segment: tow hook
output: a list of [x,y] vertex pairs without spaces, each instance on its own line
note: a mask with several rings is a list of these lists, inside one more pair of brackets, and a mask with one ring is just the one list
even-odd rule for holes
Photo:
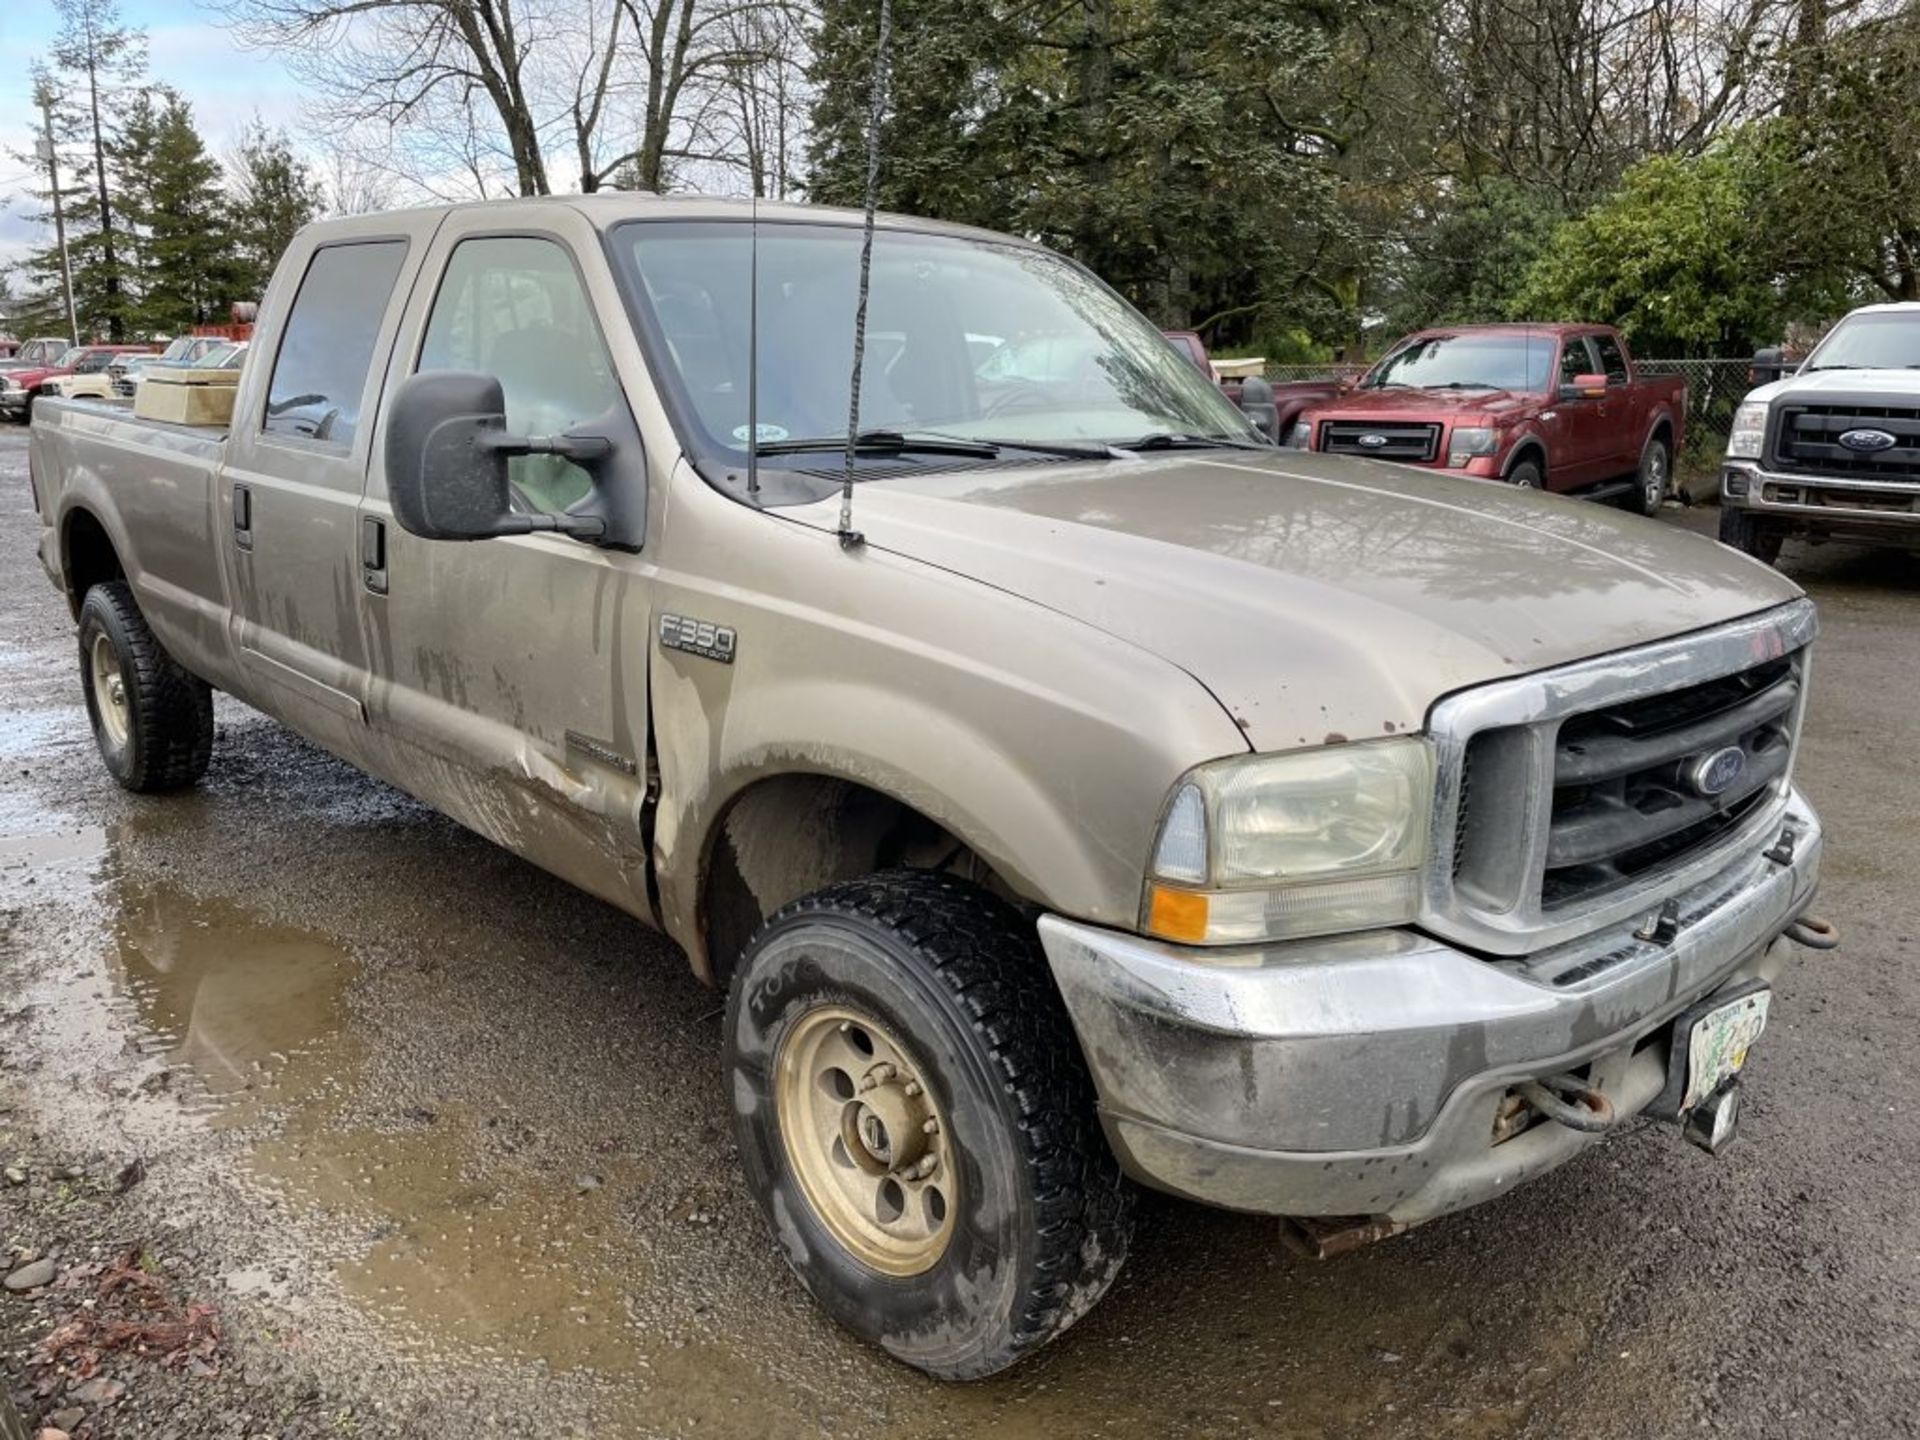
[[1805,947],[1816,950],[1832,950],[1839,945],[1839,932],[1837,926],[1827,919],[1809,914],[1803,914],[1785,928],[1784,933],[1788,938]]
[[1545,1117],[1576,1131],[1595,1134],[1603,1133],[1614,1127],[1617,1118],[1611,1099],[1573,1075],[1555,1075],[1515,1085],[1516,1092]]

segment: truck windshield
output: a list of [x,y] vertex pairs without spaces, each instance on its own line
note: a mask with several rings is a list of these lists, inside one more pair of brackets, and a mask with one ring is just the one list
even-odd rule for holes
[[[1055,254],[1024,244],[881,229],[875,234],[859,429],[1005,444],[1128,443],[1153,435],[1240,445],[1257,438],[1239,412],[1135,310],[1082,269]],[[627,271],[659,379],[675,395],[693,446],[723,464],[742,464],[748,431],[749,320],[752,231],[744,223],[636,221],[614,228],[612,249]],[[758,227],[757,414],[759,444],[776,449],[769,462],[798,467],[821,464],[805,442],[846,436],[862,231],[847,225],[765,222]]]
[[1810,371],[1833,369],[1920,369],[1920,311],[1895,311],[1860,313],[1843,320],[1813,352],[1805,368]]
[[1434,389],[1473,389],[1533,391],[1546,390],[1555,347],[1551,338],[1520,333],[1442,335],[1419,338],[1380,361],[1362,384],[1366,389],[1399,386]]

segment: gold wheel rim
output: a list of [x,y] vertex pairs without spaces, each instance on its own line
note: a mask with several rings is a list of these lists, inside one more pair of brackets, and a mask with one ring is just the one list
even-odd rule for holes
[[124,678],[117,654],[108,635],[103,631],[96,634],[90,649],[90,659],[95,706],[101,724],[109,739],[116,747],[125,744],[130,732],[130,713]]
[[775,1063],[775,1112],[790,1168],[812,1210],[838,1243],[869,1268],[893,1276],[919,1275],[934,1266],[949,1245],[958,1209],[957,1178],[948,1123],[911,1054],[883,1026],[851,1009],[829,1006],[801,1016],[783,1038]]

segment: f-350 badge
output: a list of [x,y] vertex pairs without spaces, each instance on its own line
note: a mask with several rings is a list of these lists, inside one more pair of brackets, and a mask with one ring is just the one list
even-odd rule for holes
[[736,633],[733,627],[671,614],[661,614],[659,624],[659,637],[662,647],[682,651],[725,664],[733,664],[736,650]]

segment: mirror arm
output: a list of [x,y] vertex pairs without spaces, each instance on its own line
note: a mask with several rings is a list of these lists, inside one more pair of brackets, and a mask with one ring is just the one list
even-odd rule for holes
[[480,443],[487,448],[511,457],[539,454],[556,456],[578,464],[587,465],[607,458],[613,451],[612,441],[605,436],[564,434],[544,436],[517,436],[495,431],[483,437]]

